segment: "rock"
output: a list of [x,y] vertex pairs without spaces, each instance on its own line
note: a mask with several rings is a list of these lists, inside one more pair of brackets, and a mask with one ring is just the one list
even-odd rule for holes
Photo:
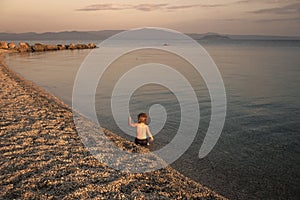
[[11,49],[15,49],[16,47],[15,43],[11,42],[12,43],[8,43],[8,48]]
[[90,43],[86,46],[88,46],[88,48],[93,49],[91,48],[96,48],[96,45],[94,43]]
[[24,42],[20,42],[19,45],[18,51],[21,52],[31,52],[32,50],[29,44]]
[[87,49],[89,47],[85,44],[77,44],[76,47],[76,49]]
[[58,50],[58,46],[56,45],[46,45],[45,50],[48,51],[54,50]]
[[76,48],[75,44],[71,43],[68,47],[68,49],[72,50]]
[[45,51],[46,49],[46,45],[39,43],[35,43],[33,47],[32,46],[33,51]]
[[66,48],[66,46],[62,44],[58,44],[58,46],[57,44],[58,50],[65,50]]
[[0,41],[0,49],[8,49],[8,46],[6,42],[2,41]]

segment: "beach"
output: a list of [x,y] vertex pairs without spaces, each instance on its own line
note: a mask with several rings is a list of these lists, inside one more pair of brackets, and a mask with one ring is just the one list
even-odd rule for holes
[[[73,120],[71,108],[54,96],[14,72],[3,63],[3,57],[7,51],[0,52],[0,134],[1,138],[0,149],[0,199],[128,199],[227,199],[208,188],[186,177],[170,167],[146,173],[128,173],[110,168],[97,160],[84,146],[76,130]],[[150,151],[135,145],[133,142],[124,139],[105,129],[105,132],[117,146],[128,151],[145,152]]]

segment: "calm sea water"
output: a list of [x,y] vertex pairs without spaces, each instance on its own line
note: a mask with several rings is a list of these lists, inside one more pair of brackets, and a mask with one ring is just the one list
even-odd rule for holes
[[[212,152],[206,158],[198,159],[198,153],[209,124],[210,114],[210,99],[205,84],[186,69],[197,95],[201,111],[201,120],[197,135],[193,143],[186,153],[178,160],[172,164],[175,169],[197,181],[232,199],[299,199],[300,171],[300,131],[300,41],[200,41],[218,66],[223,78],[226,89],[228,104],[226,120],[221,137]],[[72,89],[75,76],[80,65],[90,50],[76,50],[41,53],[19,54],[11,55],[6,57],[6,63],[17,72],[36,83],[71,105]],[[156,142],[150,147],[154,150],[160,148],[168,143],[176,133],[180,122],[180,108],[176,98],[167,88],[151,84],[140,88],[132,95],[130,103],[130,110],[133,116],[142,111],[147,111],[151,105],[158,103],[164,106],[168,114],[167,120],[163,129],[155,136]],[[116,125],[111,115],[110,108],[110,91],[106,91],[111,87],[113,76],[118,70],[107,72],[102,85],[98,86],[96,97],[96,105],[98,117],[101,125],[129,139],[134,140],[131,136],[124,134]],[[147,55],[140,54],[138,59],[147,59]],[[56,41],[50,43],[60,43]]]

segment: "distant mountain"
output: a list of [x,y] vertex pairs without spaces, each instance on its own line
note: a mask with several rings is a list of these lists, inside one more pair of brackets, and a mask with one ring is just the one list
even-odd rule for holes
[[[215,38],[213,37],[223,36],[217,33],[209,32],[208,33],[204,33],[200,34],[196,33],[191,33],[187,34],[187,35],[196,40],[211,39]],[[229,36],[228,39],[230,39]]]
[[227,36],[217,34],[215,35],[205,35],[200,39],[203,40],[230,40],[231,38]]
[[75,31],[53,32],[37,33],[32,32],[24,33],[0,33],[0,40],[102,40],[108,38],[108,37],[117,33],[121,32],[121,30],[106,30],[102,31],[89,31],[85,32]]
[[[0,41],[3,40],[9,41],[24,40],[24,41],[29,40],[103,40],[122,31],[123,30],[104,30],[100,31],[75,31],[53,32],[37,33],[33,32],[21,33],[0,33]],[[226,40],[230,39],[239,40],[300,40],[300,36],[291,37],[285,36],[272,36],[250,35],[233,35],[213,33],[209,32],[209,33],[200,34],[196,33],[186,34],[194,39],[199,40]]]
[[300,40],[300,36],[273,36],[269,35],[271,36],[265,35],[224,35],[230,37],[231,39],[238,40]]
[[197,40],[226,40],[230,39],[237,40],[300,40],[300,36],[276,36],[258,35],[239,35],[221,34],[209,32],[207,33],[199,34],[195,33],[187,34],[188,35],[194,39]]

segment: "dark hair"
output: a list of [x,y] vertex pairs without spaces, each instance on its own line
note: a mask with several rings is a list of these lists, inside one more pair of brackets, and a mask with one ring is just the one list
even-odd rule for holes
[[145,123],[146,125],[148,117],[146,113],[141,113],[139,114],[138,115],[138,123]]

